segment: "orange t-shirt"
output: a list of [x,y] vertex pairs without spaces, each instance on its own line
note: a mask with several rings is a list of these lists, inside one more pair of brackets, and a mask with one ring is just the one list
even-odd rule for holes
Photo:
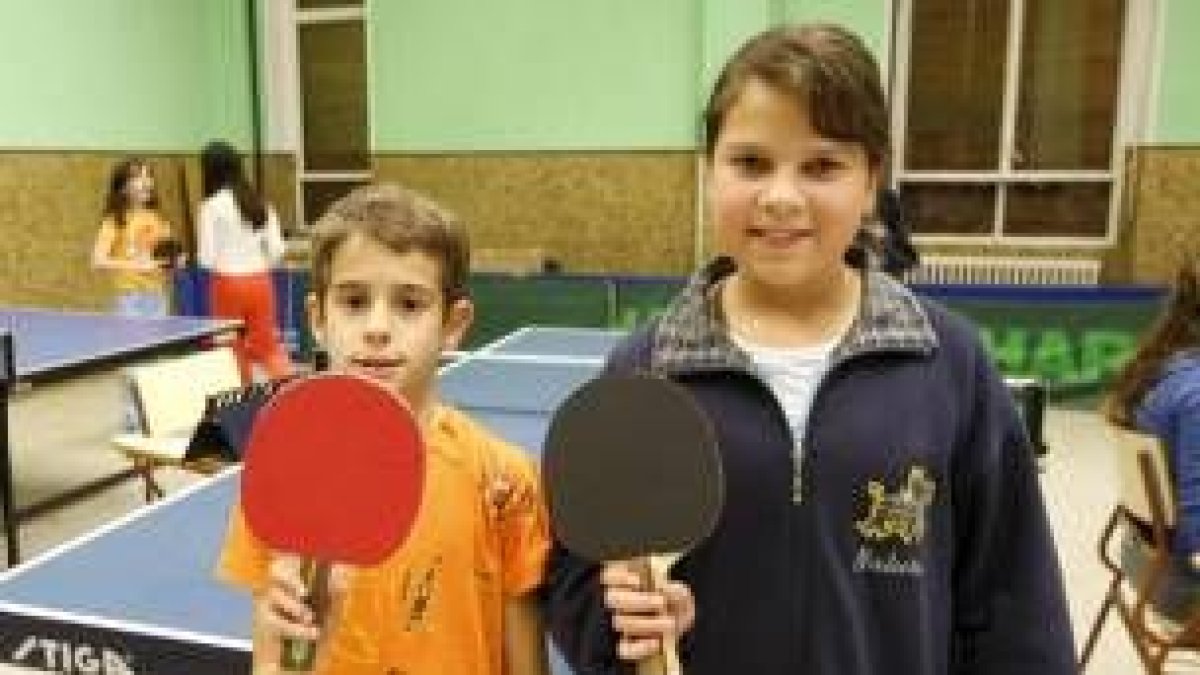
[[[461,412],[440,406],[426,435],[426,481],[422,506],[407,542],[380,566],[355,570],[342,603],[342,611],[324,645],[330,657],[326,674],[409,673],[500,674],[503,669],[503,607],[506,600],[533,590],[540,583],[549,546],[548,517],[533,464],[520,450],[498,439]],[[248,529],[239,509],[234,510],[217,574],[228,581],[257,591],[265,583],[270,554]]]
[[[109,256],[123,260],[148,260],[152,258],[155,244],[171,234],[169,225],[156,210],[138,209],[126,213],[124,228],[117,228],[113,218],[105,218],[101,225],[102,231],[110,232],[112,244]],[[115,270],[113,278],[116,290],[120,292],[135,291],[161,291],[165,288],[166,276],[162,270],[147,271]]]

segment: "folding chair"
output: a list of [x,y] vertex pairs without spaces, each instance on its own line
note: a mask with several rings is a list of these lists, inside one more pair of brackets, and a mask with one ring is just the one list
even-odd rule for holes
[[164,492],[155,477],[155,471],[169,465],[203,473],[210,473],[220,466],[218,462],[185,462],[185,455],[194,432],[203,417],[209,396],[240,388],[242,383],[236,358],[229,347],[221,347],[134,367],[128,370],[141,423],[141,433],[124,433],[112,438],[112,444],[132,462],[137,473],[142,477],[147,502],[164,496]]
[[[1162,674],[1168,657],[1175,650],[1200,651],[1200,611],[1194,611],[1180,622],[1163,617],[1153,606],[1172,564],[1171,536],[1176,519],[1176,505],[1166,449],[1157,437],[1126,428],[1110,427],[1115,435],[1121,486],[1120,502],[1116,505],[1099,541],[1099,558],[1112,576],[1100,610],[1092,626],[1080,657],[1079,665],[1081,674],[1093,653],[1105,621],[1113,608],[1117,610],[1147,673]],[[1122,537],[1113,537],[1122,531],[1137,535],[1146,551],[1145,569],[1140,580],[1131,579],[1111,551],[1115,544],[1119,549]]]

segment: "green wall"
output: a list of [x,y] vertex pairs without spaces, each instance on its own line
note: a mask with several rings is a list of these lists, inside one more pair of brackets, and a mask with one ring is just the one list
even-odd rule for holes
[[370,48],[374,146],[377,152],[579,149],[687,148],[694,147],[697,51],[696,28],[698,18],[695,0],[507,0],[498,3],[473,0],[426,0],[419,2],[374,1],[370,6]]
[[886,69],[888,60],[884,51],[888,47],[887,38],[890,22],[888,14],[888,3],[883,0],[774,0],[782,5],[784,19],[792,21],[810,21],[840,23],[855,30],[873,51],[882,68]]
[[861,35],[875,54],[882,68],[888,67],[885,52],[889,18],[882,0],[700,0],[702,9],[700,29],[703,61],[700,77],[700,106],[705,103],[710,88],[723,64],[743,41],[770,25],[784,21],[797,22],[829,22],[843,24]]
[[14,2],[0,25],[0,44],[4,45],[4,58],[0,60],[0,82],[6,95],[0,109],[0,148],[192,151],[210,135],[225,135],[240,143],[248,139],[249,119],[245,69],[245,14],[243,0],[43,0]]
[[[717,69],[745,37],[779,20],[823,20],[843,22],[864,36],[885,65],[888,22],[885,0],[511,0],[481,3],[474,0],[369,0],[373,139],[376,151],[386,153],[530,150],[665,150],[694,148],[698,138],[698,115]],[[0,148],[192,151],[209,138],[222,135],[247,149],[250,131],[244,0],[14,0],[0,28],[6,58],[0,60],[0,82],[8,95],[0,109]],[[1200,143],[1200,86],[1195,85],[1200,46],[1190,35],[1200,23],[1200,0],[1163,0],[1165,18],[1154,143]]]
[[702,110],[707,101],[710,90],[723,64],[745,40],[775,22],[780,15],[775,0],[701,0],[703,11],[702,15],[701,38],[703,62],[699,74],[699,98],[697,110]]
[[373,143],[377,153],[510,150],[692,149],[697,144],[699,113],[717,68],[746,37],[781,19],[821,17],[846,21],[878,46],[887,20],[877,0],[652,0],[508,0],[502,3],[481,3],[474,0],[428,0],[406,3],[376,0],[369,5]]
[[[249,51],[248,14],[245,0],[188,0],[200,2],[203,7],[208,42],[202,46],[202,63],[206,63],[206,70],[203,74],[207,92],[205,100],[196,102],[206,111],[206,116],[196,128],[193,138],[197,141],[189,148],[198,152],[201,144],[214,138],[223,138],[233,143],[242,151],[249,151],[252,128]],[[262,34],[262,9],[257,11],[260,37]],[[260,73],[260,101],[266,101],[262,94],[265,86]],[[261,37],[258,41],[260,64],[263,42]],[[255,0],[261,6],[263,2],[276,2],[280,0]]]
[[1200,143],[1200,77],[1197,72],[1200,61],[1200,43],[1195,38],[1195,32],[1200,26],[1200,0],[1170,0],[1166,5],[1165,29],[1160,77],[1157,126],[1154,141],[1161,143]]

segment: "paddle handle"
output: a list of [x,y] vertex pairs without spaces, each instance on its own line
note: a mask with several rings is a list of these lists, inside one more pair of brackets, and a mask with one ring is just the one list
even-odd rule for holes
[[[637,675],[682,675],[682,668],[677,649],[677,636],[667,636],[662,639],[659,652],[639,661],[637,665]],[[671,566],[679,559],[679,554],[648,555],[638,561],[638,572],[641,577],[643,590],[656,590],[661,588],[667,583]]]
[[[323,628],[330,601],[329,585],[330,563],[305,558],[301,566],[301,576],[307,589],[304,600],[313,612],[316,625]],[[317,648],[317,641],[285,637],[282,641],[280,668],[284,671],[309,671],[313,669]]]

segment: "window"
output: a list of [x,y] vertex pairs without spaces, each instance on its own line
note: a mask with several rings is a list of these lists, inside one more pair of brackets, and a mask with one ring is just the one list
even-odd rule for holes
[[366,92],[366,80],[363,23],[360,19],[303,24],[298,27],[298,44],[303,127],[304,169],[311,172],[370,169]]
[[898,48],[898,78],[894,101],[896,150],[893,169],[915,232],[924,238],[969,242],[1064,242],[1102,245],[1112,240],[1121,163],[1117,147],[1127,0],[909,0],[898,4]]
[[368,100],[366,26],[362,0],[297,0],[295,16],[297,81],[300,113],[298,138],[297,177],[299,218],[309,226],[323,214],[328,205],[356,186],[371,180],[370,124]]

